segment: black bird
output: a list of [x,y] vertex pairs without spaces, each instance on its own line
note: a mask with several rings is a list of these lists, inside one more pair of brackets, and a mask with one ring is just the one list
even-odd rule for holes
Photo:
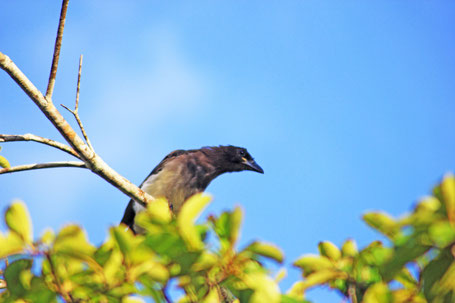
[[[214,147],[204,147],[200,149],[188,150],[176,150],[167,155],[151,172],[140,186],[141,189],[156,198],[165,197],[174,213],[178,213],[184,202],[191,196],[197,193],[204,191],[212,180],[223,173],[250,170],[260,173],[264,173],[263,169],[257,164],[245,148],[232,146],[218,146]],[[127,225],[135,232],[141,232],[140,228],[134,224],[135,214],[144,209],[143,205],[134,200],[130,200],[121,222]]]

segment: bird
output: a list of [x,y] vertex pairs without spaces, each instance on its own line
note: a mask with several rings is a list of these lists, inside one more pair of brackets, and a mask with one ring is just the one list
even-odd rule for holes
[[[224,173],[230,172],[251,171],[263,174],[263,170],[255,161],[246,148],[229,145],[225,146],[217,146],[203,147],[199,149],[183,150],[176,150],[168,154],[151,172],[145,179],[140,186],[141,189],[155,198],[165,198],[168,202],[170,208],[174,214],[177,214],[187,199],[193,195],[204,191],[213,179]],[[136,214],[145,209],[144,204],[132,199],[128,203],[121,222],[127,226],[135,233],[142,233],[145,231],[134,223]]]

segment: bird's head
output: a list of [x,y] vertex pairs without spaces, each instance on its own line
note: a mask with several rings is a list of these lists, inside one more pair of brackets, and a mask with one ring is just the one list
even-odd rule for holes
[[233,146],[220,146],[210,148],[217,153],[219,158],[218,161],[223,164],[223,169],[228,172],[231,172],[247,170],[254,171],[263,174],[264,172],[262,168],[257,164],[252,156],[248,152],[245,148]]

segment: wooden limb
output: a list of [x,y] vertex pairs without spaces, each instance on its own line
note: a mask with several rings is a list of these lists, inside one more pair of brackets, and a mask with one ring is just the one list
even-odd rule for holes
[[3,174],[16,172],[23,171],[41,169],[47,168],[68,167],[72,167],[87,168],[87,167],[84,162],[74,161],[64,161],[60,162],[51,162],[47,163],[31,164],[23,165],[0,169],[0,175]]
[[95,150],[94,149],[92,145],[84,128],[78,113],[79,100],[80,84],[81,76],[81,72],[83,56],[82,55],[80,56],[79,67],[77,85],[76,99],[75,104],[75,108],[74,110],[70,110],[69,108],[62,104],[60,105],[63,107],[67,110],[72,113],[76,120],[82,133],[87,144],[93,152]]
[[42,94],[14,63],[9,57],[0,52],[0,68],[6,71],[11,77],[33,101],[61,134],[72,148],[77,152],[86,165],[90,170],[104,179],[130,197],[145,204],[153,202],[154,198],[143,191],[115,171],[110,167],[92,150],[84,142],[71,127],[54,105],[54,104],[46,99]]
[[69,0],[63,0],[62,5],[60,16],[59,24],[54,49],[52,64],[46,94],[46,99],[51,100],[54,88],[57,71],[58,66],[59,58],[62,42],[64,27],[66,18],[66,14]]
[[18,135],[14,135],[0,134],[0,142],[26,141],[32,141],[44,144],[61,150],[79,159],[80,159],[80,157],[76,152],[75,150],[71,148],[71,147],[59,142],[46,138],[31,134]]

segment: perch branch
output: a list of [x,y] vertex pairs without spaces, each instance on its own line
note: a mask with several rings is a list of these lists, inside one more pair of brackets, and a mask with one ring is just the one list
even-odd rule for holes
[[81,72],[83,56],[81,54],[79,62],[79,67],[77,85],[75,108],[74,110],[70,110],[69,108],[62,104],[60,105],[63,107],[67,110],[72,113],[76,120],[83,135],[85,139],[85,140],[92,151],[94,151],[93,147],[84,128],[81,120],[78,113],[79,100],[80,84],[81,76]]
[[47,168],[68,167],[72,167],[87,168],[84,162],[74,161],[63,161],[61,162],[51,162],[47,163],[31,164],[23,165],[0,169],[0,175],[3,174],[16,172],[30,170],[42,169]]
[[34,135],[33,134],[15,135],[0,134],[0,142],[26,141],[32,141],[48,145],[61,150],[75,157],[80,159],[80,157],[75,151],[75,150],[68,146],[62,143],[46,138]]
[[9,57],[0,52],[0,68],[6,71],[11,77],[33,101],[61,134],[72,148],[77,152],[82,160],[90,170],[104,179],[130,197],[146,204],[151,202],[155,199],[147,194],[108,166],[94,151],[90,149],[71,127],[54,105],[54,104],[46,99],[42,94],[14,63]]
[[62,5],[60,16],[59,24],[54,49],[52,64],[46,94],[46,99],[51,100],[54,88],[56,76],[58,65],[59,58],[62,42],[64,28],[69,0],[63,0]]

